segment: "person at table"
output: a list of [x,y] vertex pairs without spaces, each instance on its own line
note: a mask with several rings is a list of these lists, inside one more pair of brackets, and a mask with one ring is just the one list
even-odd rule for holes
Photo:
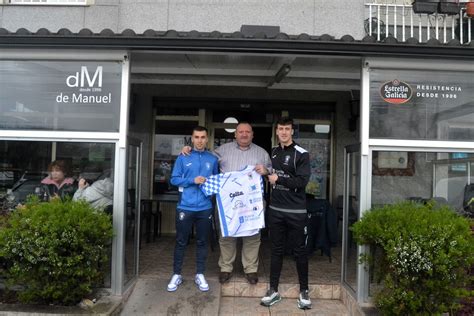
[[204,276],[208,247],[207,243],[211,226],[211,221],[213,210],[211,198],[204,195],[199,186],[205,182],[207,177],[218,173],[218,165],[217,158],[206,149],[208,141],[208,136],[207,129],[201,126],[197,126],[193,130],[191,138],[193,148],[188,156],[180,155],[175,162],[171,176],[171,184],[179,187],[180,195],[176,210],[176,242],[174,252],[173,274],[167,288],[169,292],[175,292],[183,281],[181,273],[185,250],[187,245],[190,233],[194,224],[196,228],[196,274],[194,280],[199,289],[204,292],[209,290],[209,286]]
[[93,208],[104,211],[111,214],[112,207],[113,201],[113,195],[114,191],[113,180],[107,176],[102,179],[98,179],[91,184],[89,184],[85,178],[81,178],[78,183],[78,190],[74,193],[73,200],[78,200],[82,199],[90,203]]
[[77,188],[77,184],[75,180],[71,176],[71,172],[69,167],[67,163],[63,160],[56,160],[48,165],[48,171],[49,175],[41,181],[40,192],[42,201],[48,201],[52,198],[60,198],[63,200],[66,198],[72,198]]
[[[271,169],[271,161],[267,152],[261,147],[253,143],[253,130],[251,125],[247,122],[240,122],[236,127],[234,142],[224,144],[215,149],[214,152],[218,159],[220,171],[222,173],[237,171],[244,169],[248,165],[253,165],[258,173],[262,175],[269,169]],[[242,251],[241,258],[244,271],[248,283],[252,284],[256,284],[258,280],[259,250],[261,242],[261,235],[259,231],[255,235],[243,237],[224,237],[220,236],[219,242],[220,248],[220,257],[218,263],[220,268],[219,283],[225,283],[231,279],[234,263],[237,253],[237,242],[238,238],[242,238]],[[185,146],[182,151],[185,156],[190,149],[189,146]]]

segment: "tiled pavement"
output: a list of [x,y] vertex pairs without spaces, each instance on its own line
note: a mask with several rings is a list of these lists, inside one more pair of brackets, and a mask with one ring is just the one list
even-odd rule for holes
[[[145,277],[149,277],[162,276],[166,277],[171,276],[172,270],[174,243],[174,237],[162,237],[151,243],[143,243],[140,252],[140,276]],[[329,257],[320,255],[320,253],[315,253],[310,257],[309,264],[309,282],[312,284],[340,284],[341,258],[341,247],[332,248],[332,262],[329,261]],[[269,277],[270,259],[270,247],[268,239],[264,237],[262,243],[260,251],[259,277],[261,281],[268,281]],[[280,283],[297,283],[296,265],[290,256],[286,256],[284,260]],[[214,252],[209,248],[206,277],[217,280],[219,272],[218,262],[219,254],[219,245],[214,245]],[[195,245],[192,239],[186,251],[183,269],[183,275],[188,276],[194,275],[195,271]],[[240,249],[236,260],[233,275],[233,280],[246,283],[240,259]]]
[[[270,249],[268,240],[263,238],[260,256],[259,281],[258,285],[249,285],[245,279],[242,267],[238,256],[231,281],[223,285],[220,293],[212,292],[212,287],[219,287],[218,280],[219,267],[217,263],[219,255],[219,247],[216,243],[213,251],[209,249],[206,277],[211,285],[211,290],[213,297],[220,297],[208,305],[201,315],[214,315],[215,305],[219,300],[218,314],[223,316],[234,315],[349,315],[347,310],[340,300],[340,292],[341,248],[333,248],[332,262],[329,262],[329,258],[318,253],[311,256],[309,266],[310,295],[313,302],[313,309],[305,311],[299,310],[296,306],[296,299],[299,291],[295,264],[291,257],[285,257],[282,273],[280,280],[281,284],[279,290],[283,297],[282,301],[269,308],[258,305],[260,298],[265,293],[268,286],[270,259]],[[173,259],[174,237],[162,237],[151,243],[144,243],[140,252],[140,280],[136,287],[147,284],[153,288],[158,284],[162,288],[154,290],[161,293],[157,299],[149,301],[148,308],[154,304],[163,305],[174,299],[176,293],[166,293],[165,288],[167,279],[171,276]],[[195,246],[192,239],[187,249],[182,273],[184,278],[188,280],[188,288],[179,289],[181,297],[188,295],[194,297],[199,292],[192,284],[192,279],[195,273]],[[128,315],[128,311],[133,313],[129,301],[121,315]],[[187,315],[185,309],[181,312],[173,315]],[[171,315],[163,310],[163,315]],[[156,303],[165,300],[166,303]],[[156,279],[154,283],[149,279]]]

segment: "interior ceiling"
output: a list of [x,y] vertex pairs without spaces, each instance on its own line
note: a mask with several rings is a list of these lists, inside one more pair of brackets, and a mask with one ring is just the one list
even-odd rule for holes
[[[320,56],[313,57],[301,56],[259,55],[227,53],[218,54],[188,52],[182,53],[133,52],[131,66],[131,84],[187,85],[257,87],[271,89],[301,90],[340,91],[352,91],[360,89],[360,79],[361,59],[356,57]],[[285,65],[289,65],[291,69],[280,81],[275,79],[279,71]]]

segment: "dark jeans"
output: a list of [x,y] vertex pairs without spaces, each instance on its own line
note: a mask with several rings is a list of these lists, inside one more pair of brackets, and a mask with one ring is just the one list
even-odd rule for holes
[[270,287],[278,291],[279,280],[282,268],[283,258],[285,251],[285,242],[288,241],[292,246],[293,254],[295,258],[300,287],[300,291],[308,290],[308,259],[306,246],[307,240],[307,228],[308,218],[306,213],[290,213],[278,211],[269,208],[268,222],[271,244]]
[[207,245],[211,224],[212,209],[200,211],[189,211],[177,209],[176,214],[176,243],[174,253],[174,274],[181,274],[181,272],[185,251],[189,238],[193,224],[195,224],[196,232],[196,274],[204,274],[208,249]]

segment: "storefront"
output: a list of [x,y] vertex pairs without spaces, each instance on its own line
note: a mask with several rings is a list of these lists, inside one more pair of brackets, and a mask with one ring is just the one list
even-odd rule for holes
[[[360,202],[358,214],[363,215],[370,207],[393,203],[403,200],[410,200],[424,202],[432,199],[441,204],[448,204],[459,213],[463,214],[463,202],[465,198],[465,188],[472,183],[472,170],[474,159],[473,127],[474,99],[474,67],[472,63],[460,61],[399,59],[391,58],[367,58],[364,62],[362,88],[362,135],[360,147],[349,149],[346,154],[346,197],[354,193]],[[357,296],[359,301],[370,295],[373,284],[369,282],[367,272],[359,264],[358,269]],[[350,223],[350,216],[346,216],[345,226]],[[366,250],[359,246],[359,253]],[[358,264],[353,257],[353,266]]]
[[79,52],[55,51],[53,55],[43,55],[38,52],[3,51],[0,62],[1,76],[1,135],[2,171],[1,186],[4,195],[9,188],[15,197],[15,203],[24,202],[28,194],[33,194],[47,174],[48,165],[53,161],[58,160],[64,161],[70,170],[67,175],[76,178],[82,177],[92,182],[105,177],[114,178],[113,218],[115,234],[111,272],[106,278],[105,286],[110,287],[117,293],[122,292],[123,269],[122,260],[115,260],[123,257],[123,213],[127,180],[126,167],[128,77],[129,65],[126,55],[122,53],[85,51]]
[[[272,124],[278,115],[291,114],[299,120],[296,136],[321,159],[314,159],[312,193],[335,202],[339,187],[344,196],[342,276],[341,283],[359,302],[365,302],[370,294],[368,274],[357,262],[357,255],[366,249],[353,245],[348,227],[372,206],[410,198],[441,198],[458,209],[460,205],[460,192],[471,179],[471,160],[474,155],[472,116],[474,93],[472,47],[414,47],[358,42],[313,42],[308,38],[287,40],[158,38],[106,38],[108,49],[104,50],[101,40],[92,37],[40,38],[0,37],[0,43],[5,49],[0,50],[0,112],[0,151],[3,155],[0,183],[3,189],[12,188],[20,179],[33,190],[51,161],[60,159],[70,162],[75,177],[86,176],[92,180],[100,178],[105,170],[113,170],[114,186],[113,216],[114,232],[110,287],[115,294],[123,294],[138,276],[140,200],[169,189],[165,180],[173,159],[187,140],[186,128],[199,123],[210,127],[212,145],[217,146],[230,138],[225,130],[236,125],[224,122],[228,116],[241,116],[237,120],[254,120],[259,134],[268,132],[268,146],[272,146]],[[321,83],[316,77],[304,78],[303,71],[293,82],[286,82],[285,93],[276,92],[277,102],[261,102],[268,94],[244,85],[232,92],[223,87],[203,95],[200,86],[191,90],[194,73],[173,74],[166,80],[179,82],[173,85],[161,81],[140,83],[140,56],[144,47],[149,51],[151,64],[175,63],[187,54],[207,55],[210,65],[216,68],[225,60],[234,62],[243,56],[253,56],[262,68],[278,57],[285,62],[300,60],[302,70],[318,62],[334,67],[346,63],[355,67],[334,76],[327,72],[321,75],[325,81]],[[360,92],[360,102],[336,109],[338,90],[334,91],[336,78]],[[219,96],[231,93],[237,107],[219,103]],[[175,89],[174,99],[164,93],[158,98],[150,91]],[[249,91],[245,99],[254,98],[252,102],[239,102],[239,93]],[[177,100],[187,93],[187,106],[177,106]],[[358,120],[357,128],[350,130],[347,119]],[[243,76],[243,71],[234,71],[233,81]],[[165,52],[176,55],[174,59],[163,58]],[[405,53],[407,57],[392,58],[397,53]],[[180,81],[187,82],[181,90]],[[17,191],[19,200],[25,196]],[[147,94],[149,101],[141,102]],[[179,115],[172,111],[181,108]],[[53,51],[45,46],[57,47]],[[252,111],[246,110],[251,103]]]

